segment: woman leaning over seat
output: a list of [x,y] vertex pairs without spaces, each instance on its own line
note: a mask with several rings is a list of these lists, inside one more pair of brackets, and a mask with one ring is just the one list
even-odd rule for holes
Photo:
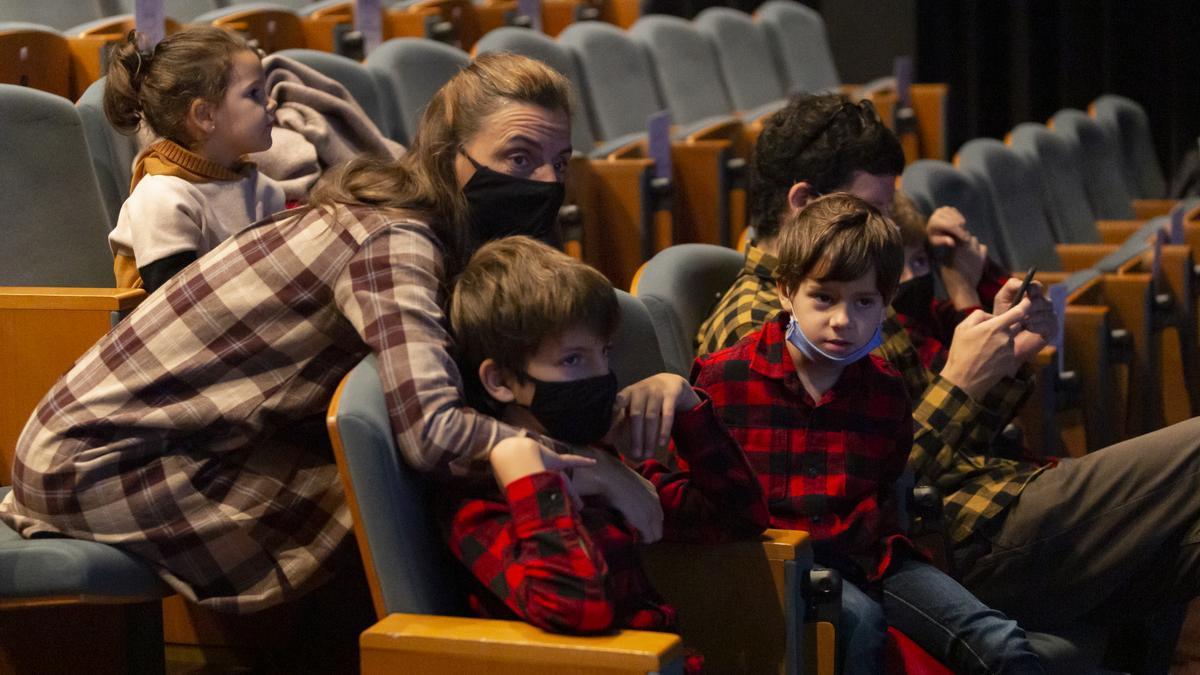
[[[151,561],[170,585],[190,600],[221,611],[256,611],[296,596],[327,578],[336,551],[349,541],[351,521],[323,430],[325,408],[342,376],[368,353],[376,353],[398,446],[412,466],[444,476],[483,469],[491,446],[518,431],[465,407],[445,322],[446,288],[456,268],[482,240],[518,230],[552,240],[569,148],[568,84],[559,74],[534,61],[511,55],[483,56],[449,82],[431,101],[412,152],[398,161],[357,160],[324,178],[304,210],[281,213],[238,233],[172,279],[82,357],[42,400],[19,439],[11,494],[0,506],[0,517],[27,537],[58,534],[116,545]],[[627,488],[617,505],[652,539],[657,529],[658,498],[619,464],[601,459],[600,470],[618,475]]]

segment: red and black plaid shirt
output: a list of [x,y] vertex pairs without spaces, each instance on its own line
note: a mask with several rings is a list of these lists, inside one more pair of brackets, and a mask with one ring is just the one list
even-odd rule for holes
[[934,297],[927,311],[917,315],[896,312],[895,316],[910,338],[924,367],[937,372],[944,366],[954,331],[960,322],[977,309],[990,312],[996,295],[1011,276],[997,263],[989,259],[985,263],[977,289],[982,305],[957,309],[951,301]]
[[767,494],[772,527],[810,531],[819,562],[860,577],[857,569],[846,570],[845,564],[852,561],[870,578],[880,577],[891,562],[894,546],[902,540],[895,501],[895,485],[905,466],[913,437],[910,406],[902,379],[880,358],[871,356],[847,366],[836,383],[816,402],[802,386],[786,346],[785,332],[790,315],[782,313],[732,347],[698,358],[692,372],[693,384],[708,392],[721,418],[744,449]]
[[[674,631],[677,627],[675,610],[654,591],[641,565],[637,531],[601,497],[585,497],[583,509],[574,508],[562,473],[546,471],[509,483],[504,496],[468,487],[450,512],[448,541],[453,552],[482,585],[471,591],[472,606],[482,615],[503,618],[518,617],[541,628],[561,632],[584,633],[620,628]],[[757,535],[769,525],[765,497],[741,449],[721,423],[703,392],[701,405],[676,417],[672,433],[674,452],[678,453],[681,468],[674,471],[653,459],[638,466],[638,471],[657,487],[664,513],[665,540],[710,543]]]

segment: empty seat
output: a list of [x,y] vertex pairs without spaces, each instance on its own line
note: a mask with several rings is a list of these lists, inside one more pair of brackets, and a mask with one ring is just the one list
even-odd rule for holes
[[88,150],[109,218],[109,228],[114,227],[122,205],[129,195],[133,162],[139,150],[137,134],[122,134],[114,128],[106,117],[103,107],[103,97],[106,79],[102,77],[87,88],[76,104],[87,142]]
[[105,17],[106,13],[99,0],[0,0],[0,20],[41,24],[63,31],[74,26]]
[[[1014,152],[996,139],[978,138],[963,145],[958,154],[958,166],[966,174],[975,178],[978,185],[988,190],[995,209],[997,232],[994,237],[1004,240],[1011,269],[1025,269],[1034,265],[1044,271],[1064,270],[1063,261],[1059,255],[1042,199],[1042,183],[1037,166]],[[977,236],[983,224],[968,220],[967,225]]]
[[[593,155],[604,156],[644,145],[648,119],[665,108],[658,94],[648,53],[621,30],[609,24],[589,21],[572,24],[557,39],[573,52],[579,64],[584,85],[582,97],[592,114],[593,129],[602,142],[594,151]],[[671,152],[675,185],[675,240],[732,245],[741,233],[745,223],[744,192],[738,185],[742,164],[734,158],[735,142],[741,135],[741,125],[735,118],[715,122],[707,119],[674,128]]]
[[1132,204],[1133,196],[1128,189],[1121,168],[1121,150],[1096,122],[1080,110],[1066,109],[1055,114],[1051,120],[1053,132],[1062,134],[1077,146],[1090,204],[1098,218],[1113,219],[1131,219],[1136,216]]
[[229,7],[225,7],[198,15],[193,20],[197,23],[207,23],[237,31],[257,42],[259,48],[268,53],[291,48],[304,48],[307,44],[303,25],[299,16],[289,7],[271,3],[253,2]]
[[1119,139],[1123,169],[1127,185],[1135,197],[1145,199],[1158,199],[1166,196],[1167,186],[1154,146],[1149,119],[1144,110],[1137,102],[1125,97],[1109,94],[1098,97],[1090,106],[1090,112],[1096,120],[1107,127]]
[[692,26],[691,22],[681,18],[664,15],[651,15],[640,18],[627,33],[649,54],[661,98],[671,112],[675,123],[686,126],[703,123],[724,121],[736,110],[728,96],[714,48],[709,41]]
[[1055,134],[1043,125],[1036,123],[1024,123],[1014,128],[1009,137],[1013,150],[1030,161],[1037,163],[1043,182],[1041,187],[1056,239],[1061,242],[1094,243],[1101,241],[1095,225],[1096,219],[1088,196],[1084,174],[1072,143],[1061,134]]
[[0,192],[0,213],[4,213],[4,227],[0,229],[0,285],[107,287],[113,285],[112,260],[107,244],[109,218],[92,165],[79,114],[68,99],[25,87],[0,84],[0,175],[5,175],[5,187]]
[[578,62],[584,86],[580,93],[592,115],[593,129],[598,139],[609,145],[626,143],[645,134],[648,116],[665,107],[655,91],[648,57],[623,31],[609,24],[594,22],[581,22],[568,27],[558,38],[559,43],[573,52]]
[[[165,15],[180,22],[191,22],[201,15],[224,7],[228,4],[220,0],[165,0]],[[136,0],[116,0],[119,6],[118,13],[134,13]]]
[[405,145],[411,145],[417,131],[424,108],[437,90],[470,62],[467,54],[461,50],[446,44],[421,38],[396,38],[386,42],[368,56],[366,66],[380,86],[385,106],[393,107],[387,114],[392,123],[393,133],[392,138]]
[[733,249],[703,244],[685,243],[665,249],[646,262],[635,281],[632,291],[645,305],[653,321],[667,370],[687,377],[690,373],[695,354],[695,339],[701,325],[744,266],[744,256]]
[[824,20],[817,11],[793,0],[770,0],[759,7],[757,17],[766,28],[775,51],[778,66],[789,92],[818,92],[836,90],[841,84],[829,44]]
[[693,22],[694,27],[707,37],[714,46],[727,91],[736,109],[745,113],[749,119],[756,119],[785,105],[787,98],[787,91],[780,78],[771,49],[770,39],[762,25],[754,22],[745,13],[725,7],[711,7],[701,12]]

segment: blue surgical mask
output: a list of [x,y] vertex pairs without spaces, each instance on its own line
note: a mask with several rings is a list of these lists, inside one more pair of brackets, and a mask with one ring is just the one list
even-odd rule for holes
[[862,359],[882,343],[882,336],[881,325],[877,326],[872,338],[865,344],[856,350],[843,356],[834,356],[822,350],[810,341],[801,328],[795,318],[791,316],[786,333],[786,339],[794,346],[810,361],[824,360],[843,365],[848,365]]

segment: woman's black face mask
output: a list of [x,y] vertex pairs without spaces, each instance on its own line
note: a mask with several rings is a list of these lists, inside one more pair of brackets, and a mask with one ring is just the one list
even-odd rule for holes
[[460,151],[476,170],[462,189],[468,203],[472,239],[478,244],[508,236],[526,235],[558,248],[562,246],[561,236],[557,223],[558,213],[565,197],[565,185],[557,181],[541,181],[510,176],[481,165],[460,148]]

